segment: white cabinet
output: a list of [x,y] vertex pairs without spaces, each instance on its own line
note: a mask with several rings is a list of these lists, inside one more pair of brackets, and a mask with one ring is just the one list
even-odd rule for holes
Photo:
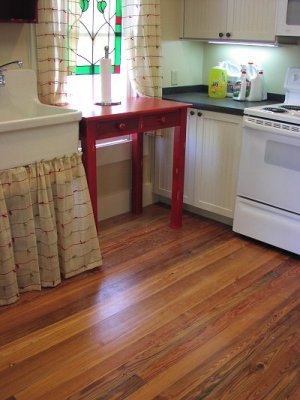
[[274,41],[275,37],[276,11],[277,2],[273,0],[184,0],[184,11],[183,34],[183,38],[214,39],[234,40],[257,41]]
[[184,9],[183,38],[199,38],[208,39],[219,38],[219,34],[225,36],[227,29],[227,25],[226,21],[227,15],[227,0],[184,0]]
[[226,114],[205,111],[202,116],[197,122],[197,136],[195,174],[195,182],[194,205],[202,209],[224,216],[232,218],[233,216],[236,193],[236,187],[242,132],[242,117]]
[[[242,116],[190,109],[188,111],[186,152],[184,198],[184,203],[220,215],[232,218],[236,193],[236,184],[242,132]],[[171,194],[172,171],[173,138],[172,129],[164,131],[163,136],[156,138],[155,182],[154,189],[155,193],[170,198]]]

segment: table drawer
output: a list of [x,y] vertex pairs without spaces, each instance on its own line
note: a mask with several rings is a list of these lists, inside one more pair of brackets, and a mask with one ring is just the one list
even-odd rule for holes
[[160,129],[180,125],[180,121],[181,113],[178,111],[174,111],[174,112],[157,114],[144,116],[143,121],[143,128],[145,131],[149,130]]
[[100,139],[102,135],[118,135],[127,134],[131,133],[138,132],[139,128],[139,118],[135,117],[133,118],[120,118],[103,121],[97,121],[95,124],[94,129],[96,129],[96,134]]

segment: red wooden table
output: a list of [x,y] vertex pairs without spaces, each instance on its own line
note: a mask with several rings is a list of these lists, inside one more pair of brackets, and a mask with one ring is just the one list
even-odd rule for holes
[[182,214],[183,198],[185,151],[187,109],[189,104],[150,98],[127,98],[121,105],[107,106],[88,106],[82,109],[82,120],[80,124],[80,136],[83,154],[83,161],[86,173],[96,225],[98,221],[97,212],[96,145],[96,140],[131,134],[132,138],[132,212],[138,214],[142,212],[143,144],[143,132],[165,128],[174,127],[174,145],[173,168],[171,214],[171,228],[178,228],[182,227]]

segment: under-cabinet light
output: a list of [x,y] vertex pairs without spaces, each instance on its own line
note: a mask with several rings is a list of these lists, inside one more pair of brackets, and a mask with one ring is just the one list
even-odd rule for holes
[[253,42],[243,42],[229,41],[225,41],[219,40],[221,41],[215,40],[211,40],[213,41],[208,41],[208,43],[213,44],[217,44],[234,45],[238,45],[251,46],[270,47],[278,47],[278,45],[275,41],[275,43]]

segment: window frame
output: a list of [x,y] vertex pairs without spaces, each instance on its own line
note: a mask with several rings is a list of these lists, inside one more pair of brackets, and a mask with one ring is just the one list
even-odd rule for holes
[[[122,48],[122,0],[80,0],[81,14],[82,20],[79,20],[79,37],[86,37],[89,41],[91,51],[89,55],[79,54],[77,47],[76,52],[76,58],[80,57],[88,63],[82,65],[77,61],[75,66],[68,65],[70,74],[82,75],[97,74],[101,73],[100,68],[100,51],[96,52],[97,44],[101,38],[105,38],[105,45],[110,46],[109,51],[109,55],[112,60],[111,74],[120,73]],[[98,21],[96,17],[102,15],[103,19]],[[71,32],[72,27],[69,27],[68,31]],[[111,6],[113,6],[113,12],[111,12]],[[104,45],[102,57],[104,57]],[[69,60],[72,58],[69,54],[68,58]],[[69,52],[74,51],[69,48]],[[79,39],[78,46],[80,46]]]
[[[132,91],[126,66],[127,64],[124,55],[123,49],[125,45],[122,33],[122,0],[110,0],[115,2],[115,8],[116,12],[113,15],[115,22],[113,29],[115,49],[114,50],[114,58],[111,66],[112,96],[113,101],[120,101],[129,95],[132,95]],[[99,64],[98,65],[92,64],[89,66],[82,66],[76,65],[72,75],[69,75],[68,80],[68,88],[72,87],[71,81],[75,80],[79,81],[79,76],[90,76],[91,84],[90,82],[91,93],[88,97],[95,103],[100,92],[97,95],[97,86],[100,84],[97,79],[101,73]],[[107,139],[98,140],[96,144],[96,148],[106,147],[113,145],[119,145],[131,141],[131,135],[123,135],[123,136]],[[118,91],[121,86],[123,92],[121,96],[118,96]],[[98,35],[105,37],[108,33],[98,33]],[[86,89],[86,85],[84,83],[81,87]],[[95,7],[95,1],[93,0],[93,7]],[[116,81],[122,81],[121,85]],[[82,4],[85,0],[81,0]],[[101,60],[96,60],[98,63]],[[116,74],[117,74],[119,79],[118,80]]]

